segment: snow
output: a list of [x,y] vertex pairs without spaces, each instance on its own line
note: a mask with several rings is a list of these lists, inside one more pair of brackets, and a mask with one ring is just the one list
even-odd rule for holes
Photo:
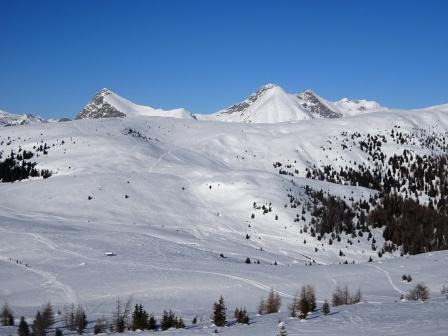
[[344,115],[342,116],[355,116],[360,114],[376,112],[383,112],[389,110],[378,103],[374,101],[370,101],[362,99],[358,100],[348,99],[349,98],[344,98],[340,100],[329,104]]
[[105,101],[124,113],[128,116],[163,116],[175,118],[193,118],[190,112],[183,108],[179,108],[170,110],[166,110],[154,108],[136,104],[118,95],[107,89],[102,90],[107,90],[111,93],[105,96]]
[[23,125],[33,123],[39,123],[46,122],[40,117],[36,117],[30,114],[16,115],[18,114],[12,114],[5,111],[0,110],[0,127],[7,126]]
[[233,122],[266,123],[293,122],[312,119],[312,117],[308,112],[303,109],[294,95],[287,93],[280,87],[274,84],[267,84],[258,91],[252,94],[249,99],[239,104],[247,104],[247,107],[234,112],[230,109],[221,111],[211,116],[207,116],[204,118],[222,121]]
[[[339,185],[305,178],[305,168],[314,164],[340,166],[369,163],[367,155],[355,146],[351,151],[341,151],[341,131],[388,134],[393,125],[399,125],[402,133],[410,132],[417,127],[444,133],[448,130],[448,107],[409,111],[381,111],[344,118],[303,120],[298,123],[224,123],[219,121],[153,117],[148,109],[136,107],[112,94],[108,100],[128,113],[127,117],[36,124],[0,128],[0,138],[14,141],[0,145],[5,153],[20,146],[27,151],[43,141],[50,145],[48,154],[36,158],[38,169],[51,169],[55,174],[47,179],[33,179],[0,184],[0,301],[7,300],[17,313],[31,317],[42,303],[49,300],[59,308],[68,303],[83,303],[91,320],[110,314],[117,297],[125,298],[129,296],[159,316],[163,309],[172,309],[189,321],[196,315],[204,321],[198,326],[184,331],[169,331],[174,334],[207,335],[214,331],[208,318],[212,304],[222,293],[231,313],[236,306],[246,306],[254,322],[251,326],[229,326],[219,331],[226,335],[276,335],[279,320],[285,321],[288,334],[369,335],[388,334],[401,335],[444,334],[448,323],[446,317],[447,300],[438,294],[448,277],[448,251],[434,252],[411,257],[386,254],[381,263],[370,242],[362,238],[352,246],[346,244],[346,237],[332,245],[324,244],[299,230],[304,226],[293,222],[297,211],[284,207],[289,191],[306,201],[303,186],[326,190],[335,195],[367,200],[374,191],[365,188]],[[286,306],[304,283],[316,286],[319,303],[329,298],[336,285],[348,284],[353,291],[360,286],[367,303],[332,308],[333,315],[325,317],[319,315],[304,322],[287,318]],[[264,93],[262,100],[251,105],[256,116],[266,117],[255,111],[276,106],[286,109],[297,107],[289,95],[274,87]],[[281,314],[255,317],[257,303],[273,286],[280,294],[284,302]],[[431,290],[432,299],[427,303],[399,302],[400,296],[419,281],[424,281]],[[272,165],[275,161],[289,162],[300,171],[294,177],[281,175]],[[253,209],[253,201],[259,204],[272,203],[273,212],[265,215]],[[402,152],[404,147],[388,141],[383,148],[389,155]],[[372,231],[380,247],[383,243],[381,228]],[[411,284],[401,282],[402,274],[411,274],[414,280]],[[418,153],[429,152],[417,144],[406,146]],[[271,122],[278,116],[273,108],[268,114]],[[262,264],[244,264],[246,256]],[[111,251],[117,255],[109,259],[103,254]],[[357,262],[349,265],[338,264],[346,260]],[[347,257],[341,258],[337,253],[342,249]],[[0,328],[0,334],[9,334],[8,329]],[[331,150],[322,151],[323,146],[332,146]],[[366,263],[371,256],[375,263]],[[313,266],[305,266],[314,259]]]

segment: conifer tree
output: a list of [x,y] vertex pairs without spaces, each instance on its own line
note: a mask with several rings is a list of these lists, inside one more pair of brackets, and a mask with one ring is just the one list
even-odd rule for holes
[[45,304],[42,310],[42,314],[41,315],[44,328],[46,330],[51,326],[54,324],[54,313],[53,308],[50,302],[46,303],[48,304]]
[[100,333],[104,333],[106,330],[106,322],[104,318],[100,319],[97,319],[94,328],[94,333],[95,335]]
[[221,295],[217,302],[216,301],[213,305],[213,312],[211,317],[215,325],[219,327],[225,326],[226,322],[226,308],[223,297]]
[[75,321],[76,326],[76,330],[80,336],[84,331],[87,326],[87,317],[85,312],[82,306],[80,305],[79,304],[76,313],[76,323]]
[[136,304],[132,316],[132,330],[134,331],[138,329],[143,330],[147,329],[148,321],[148,313],[146,312],[141,304],[140,305]]
[[32,330],[33,336],[46,336],[46,330],[44,321],[42,317],[42,315],[39,310],[36,314],[35,318],[32,325]]
[[330,312],[330,306],[328,302],[327,301],[326,299],[325,302],[323,304],[322,308],[322,312],[324,315],[328,315]]
[[[7,302],[5,302],[2,308],[1,313],[1,317],[0,315],[1,320],[1,324],[4,326],[13,326],[14,324],[13,312]],[[12,321],[12,325],[11,323]]]
[[23,316],[20,319],[19,325],[18,328],[18,336],[30,336],[30,332],[28,324],[25,320]]
[[299,301],[300,317],[299,315],[300,319],[306,319],[307,315],[311,310],[310,303],[308,299],[307,294],[306,288],[304,285],[301,290]]
[[157,330],[157,321],[153,315],[150,315],[149,319],[148,320],[148,329],[151,330]]

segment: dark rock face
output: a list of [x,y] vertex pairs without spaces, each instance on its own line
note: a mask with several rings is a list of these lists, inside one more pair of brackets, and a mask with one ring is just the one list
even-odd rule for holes
[[108,95],[113,94],[107,89],[103,89],[92,98],[92,99],[76,117],[75,119],[90,119],[107,118],[122,117],[126,117],[126,114],[118,110],[113,106],[108,103],[105,99]]
[[342,117],[342,114],[329,108],[329,107],[320,101],[312,91],[306,91],[297,95],[298,98],[304,101],[302,107],[310,113],[315,116],[317,115],[326,118],[338,118]]

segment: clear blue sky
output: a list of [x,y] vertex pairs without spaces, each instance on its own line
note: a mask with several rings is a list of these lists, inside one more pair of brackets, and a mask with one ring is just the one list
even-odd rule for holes
[[31,113],[47,117],[74,116],[100,88],[107,87],[137,103],[164,108],[184,107],[196,113],[212,112],[241,100],[264,83],[273,82],[293,92],[309,88],[334,101],[343,97],[374,99],[387,106],[409,108],[420,107],[448,102],[448,1],[377,1],[310,1],[213,1],[209,0],[173,1],[117,1],[111,0],[43,1],[0,0],[0,108],[15,113]]

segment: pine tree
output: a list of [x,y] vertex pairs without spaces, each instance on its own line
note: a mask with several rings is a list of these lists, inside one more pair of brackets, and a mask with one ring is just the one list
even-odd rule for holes
[[[5,326],[13,326],[14,324],[13,312],[7,302],[5,302],[2,308],[1,313],[1,317],[0,315],[2,325]],[[11,316],[12,318],[12,325],[11,322]]]
[[38,311],[33,322],[32,327],[33,336],[46,336],[46,330],[44,321],[42,317],[42,314]]
[[[181,318],[176,317],[174,313],[170,310],[168,313],[166,310],[163,313],[161,323],[161,329],[162,331],[167,330],[174,327],[175,328],[184,328],[185,326],[183,319]],[[154,330],[156,329],[154,326]],[[155,319],[154,322],[155,324]]]
[[328,302],[327,301],[326,299],[325,302],[323,304],[322,308],[322,312],[324,315],[328,315],[330,312],[330,306]]
[[136,304],[132,316],[132,330],[134,331],[138,329],[143,330],[147,329],[148,319],[148,313],[146,312],[141,304],[140,305]]
[[43,326],[45,330],[45,331],[51,326],[54,324],[54,315],[53,308],[50,302],[49,302],[43,307],[41,316],[42,318]]
[[73,303],[68,306],[64,306],[64,315],[65,325],[67,329],[71,331],[75,331],[76,329],[76,307]]
[[94,333],[95,335],[100,333],[104,333],[106,330],[106,322],[104,318],[102,319],[97,319],[94,328]]
[[148,329],[151,330],[157,330],[157,321],[153,315],[150,315],[149,319],[148,320]]
[[213,304],[213,312],[211,317],[215,325],[219,327],[225,326],[226,322],[226,308],[223,297],[221,295],[219,299],[219,300]]
[[28,324],[25,320],[23,316],[20,318],[20,322],[18,328],[18,336],[30,336],[30,332]]
[[299,301],[300,317],[300,319],[306,319],[307,315],[311,310],[310,303],[308,299],[307,294],[306,288],[304,285],[301,290]]
[[84,331],[87,326],[87,317],[85,312],[82,306],[80,305],[79,304],[76,313],[76,320],[75,322],[76,326],[76,330],[80,336]]
[[249,324],[249,317],[245,308],[240,308],[242,309],[236,308],[235,310],[234,317],[236,318],[236,322],[242,324]]

